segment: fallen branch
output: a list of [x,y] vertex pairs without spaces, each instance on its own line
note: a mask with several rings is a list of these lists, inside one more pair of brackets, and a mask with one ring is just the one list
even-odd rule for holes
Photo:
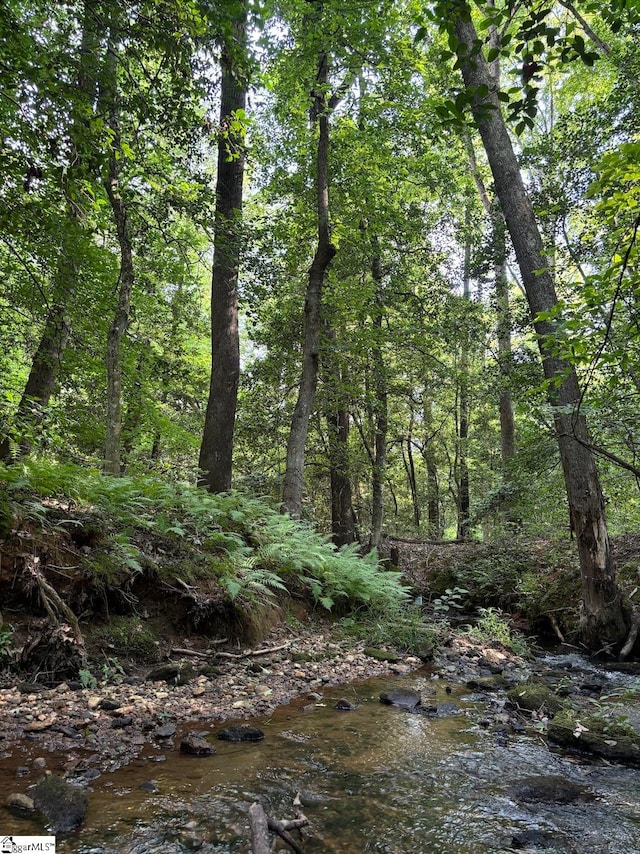
[[205,653],[195,650],[183,648],[172,648],[170,651],[170,655],[183,655],[196,657],[206,659],[210,657],[211,653]]
[[[214,653],[210,650],[207,652],[202,652],[197,650],[185,648],[173,648],[169,651],[171,655],[184,655],[207,659],[211,657]],[[216,646],[228,642],[228,638],[222,638],[210,642],[210,646]]]
[[221,652],[216,652],[216,656],[231,659],[240,659],[248,657],[256,657],[282,651],[289,648],[289,644],[286,643],[276,647],[254,650],[247,650],[241,653],[237,654]]
[[559,639],[560,643],[565,644],[565,639],[559,627],[557,620],[553,614],[549,614],[549,619],[554,632]]
[[624,661],[628,658],[632,651],[640,631],[640,613],[634,610],[631,626],[629,631],[627,639],[619,654],[619,660]]
[[268,830],[272,831],[291,847],[295,854],[304,854],[303,850],[287,831],[298,830],[308,825],[309,821],[302,812],[299,794],[297,793],[293,803],[295,818],[290,820],[278,820],[267,816],[262,806],[256,802],[250,807],[249,812],[252,846],[252,854],[270,854],[271,848]]
[[283,823],[275,819],[269,818],[267,819],[268,829],[275,833],[292,848],[295,854],[304,854],[303,850],[290,835],[285,828]]

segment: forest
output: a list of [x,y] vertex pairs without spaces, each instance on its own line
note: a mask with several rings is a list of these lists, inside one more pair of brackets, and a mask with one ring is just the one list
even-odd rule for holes
[[[232,502],[244,494],[325,535],[348,555],[382,546],[388,536],[404,541],[524,541],[557,537],[572,540],[580,565],[581,637],[590,649],[634,647],[640,616],[618,585],[609,539],[638,529],[640,521],[640,354],[638,244],[640,221],[640,9],[634,0],[436,0],[64,0],[6,0],[0,11],[0,109],[2,186],[0,212],[0,475],[11,514],[20,490],[53,477],[60,493],[69,485],[102,482],[189,485]],[[133,546],[120,543],[120,555],[139,570]]]

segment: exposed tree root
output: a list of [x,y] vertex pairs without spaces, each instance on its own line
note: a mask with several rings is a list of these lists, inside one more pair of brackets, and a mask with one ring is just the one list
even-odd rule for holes
[[44,577],[39,567],[40,558],[33,555],[24,555],[25,580],[26,586],[36,586],[40,600],[48,618],[49,628],[32,638],[22,651],[21,660],[24,666],[33,668],[53,681],[73,675],[86,665],[87,655],[84,639],[76,615]]
[[625,661],[631,653],[635,645],[640,629],[640,613],[634,608],[632,615],[631,626],[626,640],[619,654],[619,658],[621,661]]

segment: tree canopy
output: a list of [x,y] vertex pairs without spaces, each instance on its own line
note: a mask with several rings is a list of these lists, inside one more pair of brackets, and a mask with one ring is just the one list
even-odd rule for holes
[[[294,513],[333,535],[336,542],[380,543],[382,536],[486,538],[576,529],[580,548],[587,517],[577,515],[567,472],[566,439],[593,461],[592,485],[612,531],[630,530],[640,522],[638,404],[640,373],[638,234],[640,227],[640,133],[637,42],[640,16],[634,2],[514,2],[289,0],[273,3],[94,0],[9,0],[0,11],[0,157],[1,457],[9,465],[30,453],[134,475],[147,473],[266,495],[292,509],[290,483],[299,490]],[[516,169],[532,222],[518,238],[510,222],[504,175]],[[292,436],[306,388],[301,460],[292,476]],[[514,160],[497,166],[487,134],[500,123],[499,155],[509,148]],[[522,266],[535,229],[540,247]],[[545,280],[546,298],[531,296]]]

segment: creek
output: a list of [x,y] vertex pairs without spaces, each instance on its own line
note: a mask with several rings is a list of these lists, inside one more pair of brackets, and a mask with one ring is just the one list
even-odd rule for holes
[[[504,698],[479,695],[421,671],[406,676],[379,678],[325,691],[322,701],[305,707],[302,702],[279,708],[272,717],[251,722],[266,732],[260,743],[232,743],[215,740],[217,755],[200,758],[180,755],[178,736],[172,746],[148,747],[143,757],[114,773],[91,782],[86,822],[78,832],[58,838],[57,851],[63,854],[173,854],[194,849],[211,854],[250,852],[247,807],[259,799],[270,814],[282,818],[292,817],[292,800],[299,791],[314,834],[304,842],[304,852],[411,854],[502,854],[526,843],[526,834],[537,830],[539,843],[526,849],[589,854],[640,854],[640,773],[635,769],[553,752],[541,734],[515,734],[495,724],[495,713]],[[596,798],[574,803],[522,803],[513,792],[521,777],[556,774],[589,788]],[[425,703],[439,708],[431,717],[380,704],[379,692],[399,688],[417,690]],[[42,825],[2,812],[0,834],[43,834]],[[0,766],[0,799],[16,789],[15,763]],[[334,703],[342,697],[359,706],[353,711],[337,711]],[[551,667],[558,663],[550,659],[541,666]],[[55,771],[55,758],[47,762]]]

